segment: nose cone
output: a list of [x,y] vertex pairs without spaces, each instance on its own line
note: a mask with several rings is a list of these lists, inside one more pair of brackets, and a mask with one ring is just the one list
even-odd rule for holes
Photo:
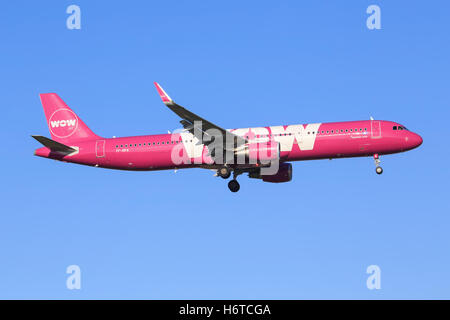
[[421,136],[415,133],[412,132],[411,131],[405,139],[406,145],[407,150],[412,149],[419,147],[423,142],[423,140]]

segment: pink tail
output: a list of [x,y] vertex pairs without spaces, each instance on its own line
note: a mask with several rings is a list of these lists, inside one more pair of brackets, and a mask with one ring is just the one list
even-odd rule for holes
[[45,93],[40,95],[41,102],[43,107],[52,139],[59,142],[66,144],[83,139],[95,139],[100,138],[90,130],[85,124],[65,103],[56,93]]

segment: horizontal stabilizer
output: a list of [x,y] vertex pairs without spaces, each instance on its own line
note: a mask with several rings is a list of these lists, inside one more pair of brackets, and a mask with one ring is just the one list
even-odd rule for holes
[[69,154],[74,152],[77,150],[73,148],[43,136],[33,135],[31,136],[43,145],[48,148],[52,151],[65,153]]

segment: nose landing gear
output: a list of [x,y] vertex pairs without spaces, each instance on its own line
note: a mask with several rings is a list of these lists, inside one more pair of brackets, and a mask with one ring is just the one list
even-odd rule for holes
[[379,173],[379,175],[383,173],[383,170],[381,166],[379,165],[381,161],[380,162],[379,155],[377,154],[375,154],[373,155],[376,168],[376,170],[375,170],[378,175]]

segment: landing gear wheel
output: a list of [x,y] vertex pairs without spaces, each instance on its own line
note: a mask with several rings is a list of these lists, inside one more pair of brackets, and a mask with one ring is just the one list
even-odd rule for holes
[[240,187],[240,186],[237,180],[234,179],[229,181],[228,186],[231,192],[235,192],[239,191]]
[[231,172],[230,168],[226,166],[221,166],[223,167],[219,168],[217,172],[219,176],[223,178],[224,179],[228,179],[230,177],[231,173]]
[[381,162],[379,158],[379,155],[378,154],[374,154],[373,156],[376,168],[376,173],[379,175],[383,173],[383,170],[381,166],[379,166],[380,162]]

